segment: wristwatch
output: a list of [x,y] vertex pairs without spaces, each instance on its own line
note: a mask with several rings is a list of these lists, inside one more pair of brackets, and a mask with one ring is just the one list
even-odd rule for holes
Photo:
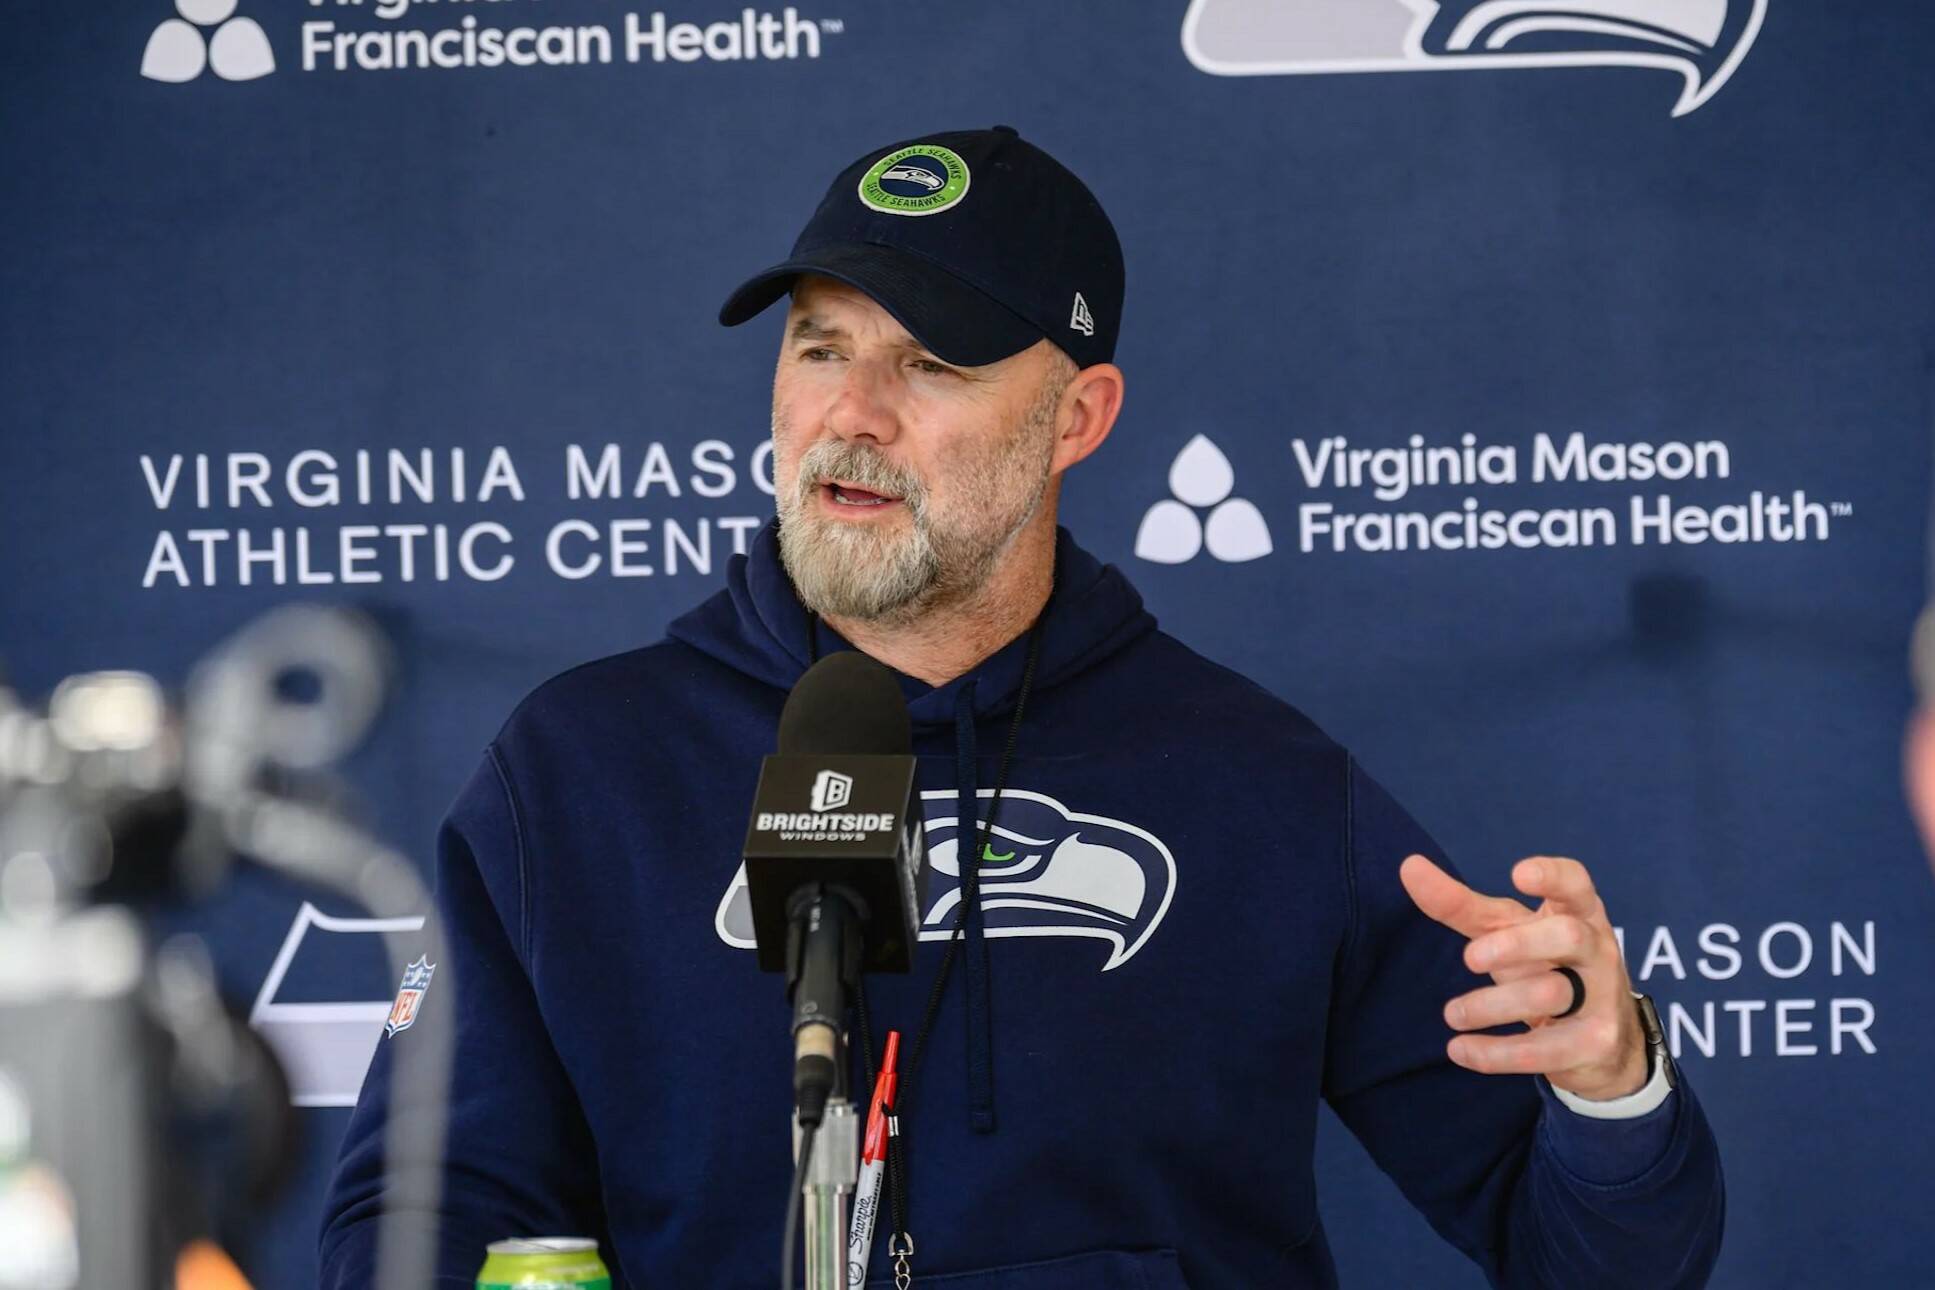
[[1635,991],[1633,995],[1638,1009],[1642,1029],[1649,1052],[1649,1083],[1654,1070],[1663,1070],[1668,1088],[1673,1088],[1677,1083],[1675,1067],[1666,1043],[1665,1032],[1656,1006],[1648,995]]

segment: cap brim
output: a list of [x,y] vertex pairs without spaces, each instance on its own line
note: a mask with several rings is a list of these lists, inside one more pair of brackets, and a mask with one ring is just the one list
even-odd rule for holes
[[827,246],[762,271],[736,288],[721,307],[718,321],[732,327],[751,319],[786,294],[795,278],[804,273],[820,274],[849,284],[874,299],[938,359],[961,366],[980,366],[1005,359],[1044,338],[1040,329],[968,283],[924,259],[892,247],[854,243]]

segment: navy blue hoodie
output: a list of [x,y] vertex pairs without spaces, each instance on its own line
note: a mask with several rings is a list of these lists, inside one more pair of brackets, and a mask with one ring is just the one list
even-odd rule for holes
[[[1406,854],[1445,855],[1343,748],[1292,706],[1162,633],[1120,571],[1101,565],[1060,530],[1039,662],[982,872],[988,1029],[967,1025],[965,964],[957,964],[908,1106],[908,1208],[917,1285],[946,1273],[951,1288],[1321,1287],[1337,1281],[1319,1215],[1311,1154],[1322,1096],[1433,1226],[1502,1287],[1700,1286],[1717,1257],[1725,1201],[1717,1145],[1685,1081],[1655,1111],[1624,1121],[1574,1115],[1535,1077],[1477,1075],[1448,1062],[1442,1004],[1479,983],[1460,962],[1464,939],[1417,912],[1396,878]],[[788,691],[816,655],[850,647],[796,601],[769,523],[718,594],[671,625],[668,640],[564,671],[525,698],[492,741],[437,834],[436,910],[455,988],[432,979],[413,1027],[381,1040],[348,1128],[323,1219],[322,1284],[334,1290],[371,1285],[393,1051],[454,1023],[455,1071],[442,1210],[440,1288],[468,1287],[489,1241],[513,1235],[595,1234],[620,1287],[771,1287],[789,1178],[790,1042],[782,979],[756,970],[737,859],[757,776]],[[931,864],[914,973],[867,979],[874,1035],[915,1031],[958,901],[957,802],[990,798],[1028,647],[1027,634],[940,688],[901,677],[913,720]],[[889,1285],[884,1213],[869,1275]]]

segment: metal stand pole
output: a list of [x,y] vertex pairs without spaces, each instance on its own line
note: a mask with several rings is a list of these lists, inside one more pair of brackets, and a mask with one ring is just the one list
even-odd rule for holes
[[[848,1282],[848,1204],[858,1180],[859,1118],[852,1103],[840,1097],[828,1101],[822,1123],[816,1133],[802,1195],[805,1250],[806,1290],[846,1290]],[[793,1146],[797,1160],[799,1137],[796,1125]]]

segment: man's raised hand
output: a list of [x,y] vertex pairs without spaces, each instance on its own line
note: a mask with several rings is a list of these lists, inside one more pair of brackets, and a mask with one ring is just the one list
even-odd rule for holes
[[[1511,878],[1518,890],[1541,901],[1535,910],[1514,898],[1487,896],[1469,887],[1420,854],[1412,854],[1401,864],[1399,876],[1408,894],[1425,914],[1469,939],[1463,960],[1474,973],[1489,973],[1495,983],[1455,997],[1446,1004],[1443,1016],[1453,1031],[1468,1032],[1516,1022],[1529,1026],[1528,1032],[1505,1035],[1458,1034],[1448,1042],[1447,1055],[1459,1065],[1487,1074],[1544,1074],[1554,1086],[1585,1099],[1606,1100],[1636,1092],[1647,1081],[1647,1052],[1617,939],[1586,868],[1574,858],[1531,856],[1515,865]],[[1586,991],[1583,1006],[1569,1017],[1557,1017],[1573,1000],[1573,987],[1559,966],[1577,971]]]

